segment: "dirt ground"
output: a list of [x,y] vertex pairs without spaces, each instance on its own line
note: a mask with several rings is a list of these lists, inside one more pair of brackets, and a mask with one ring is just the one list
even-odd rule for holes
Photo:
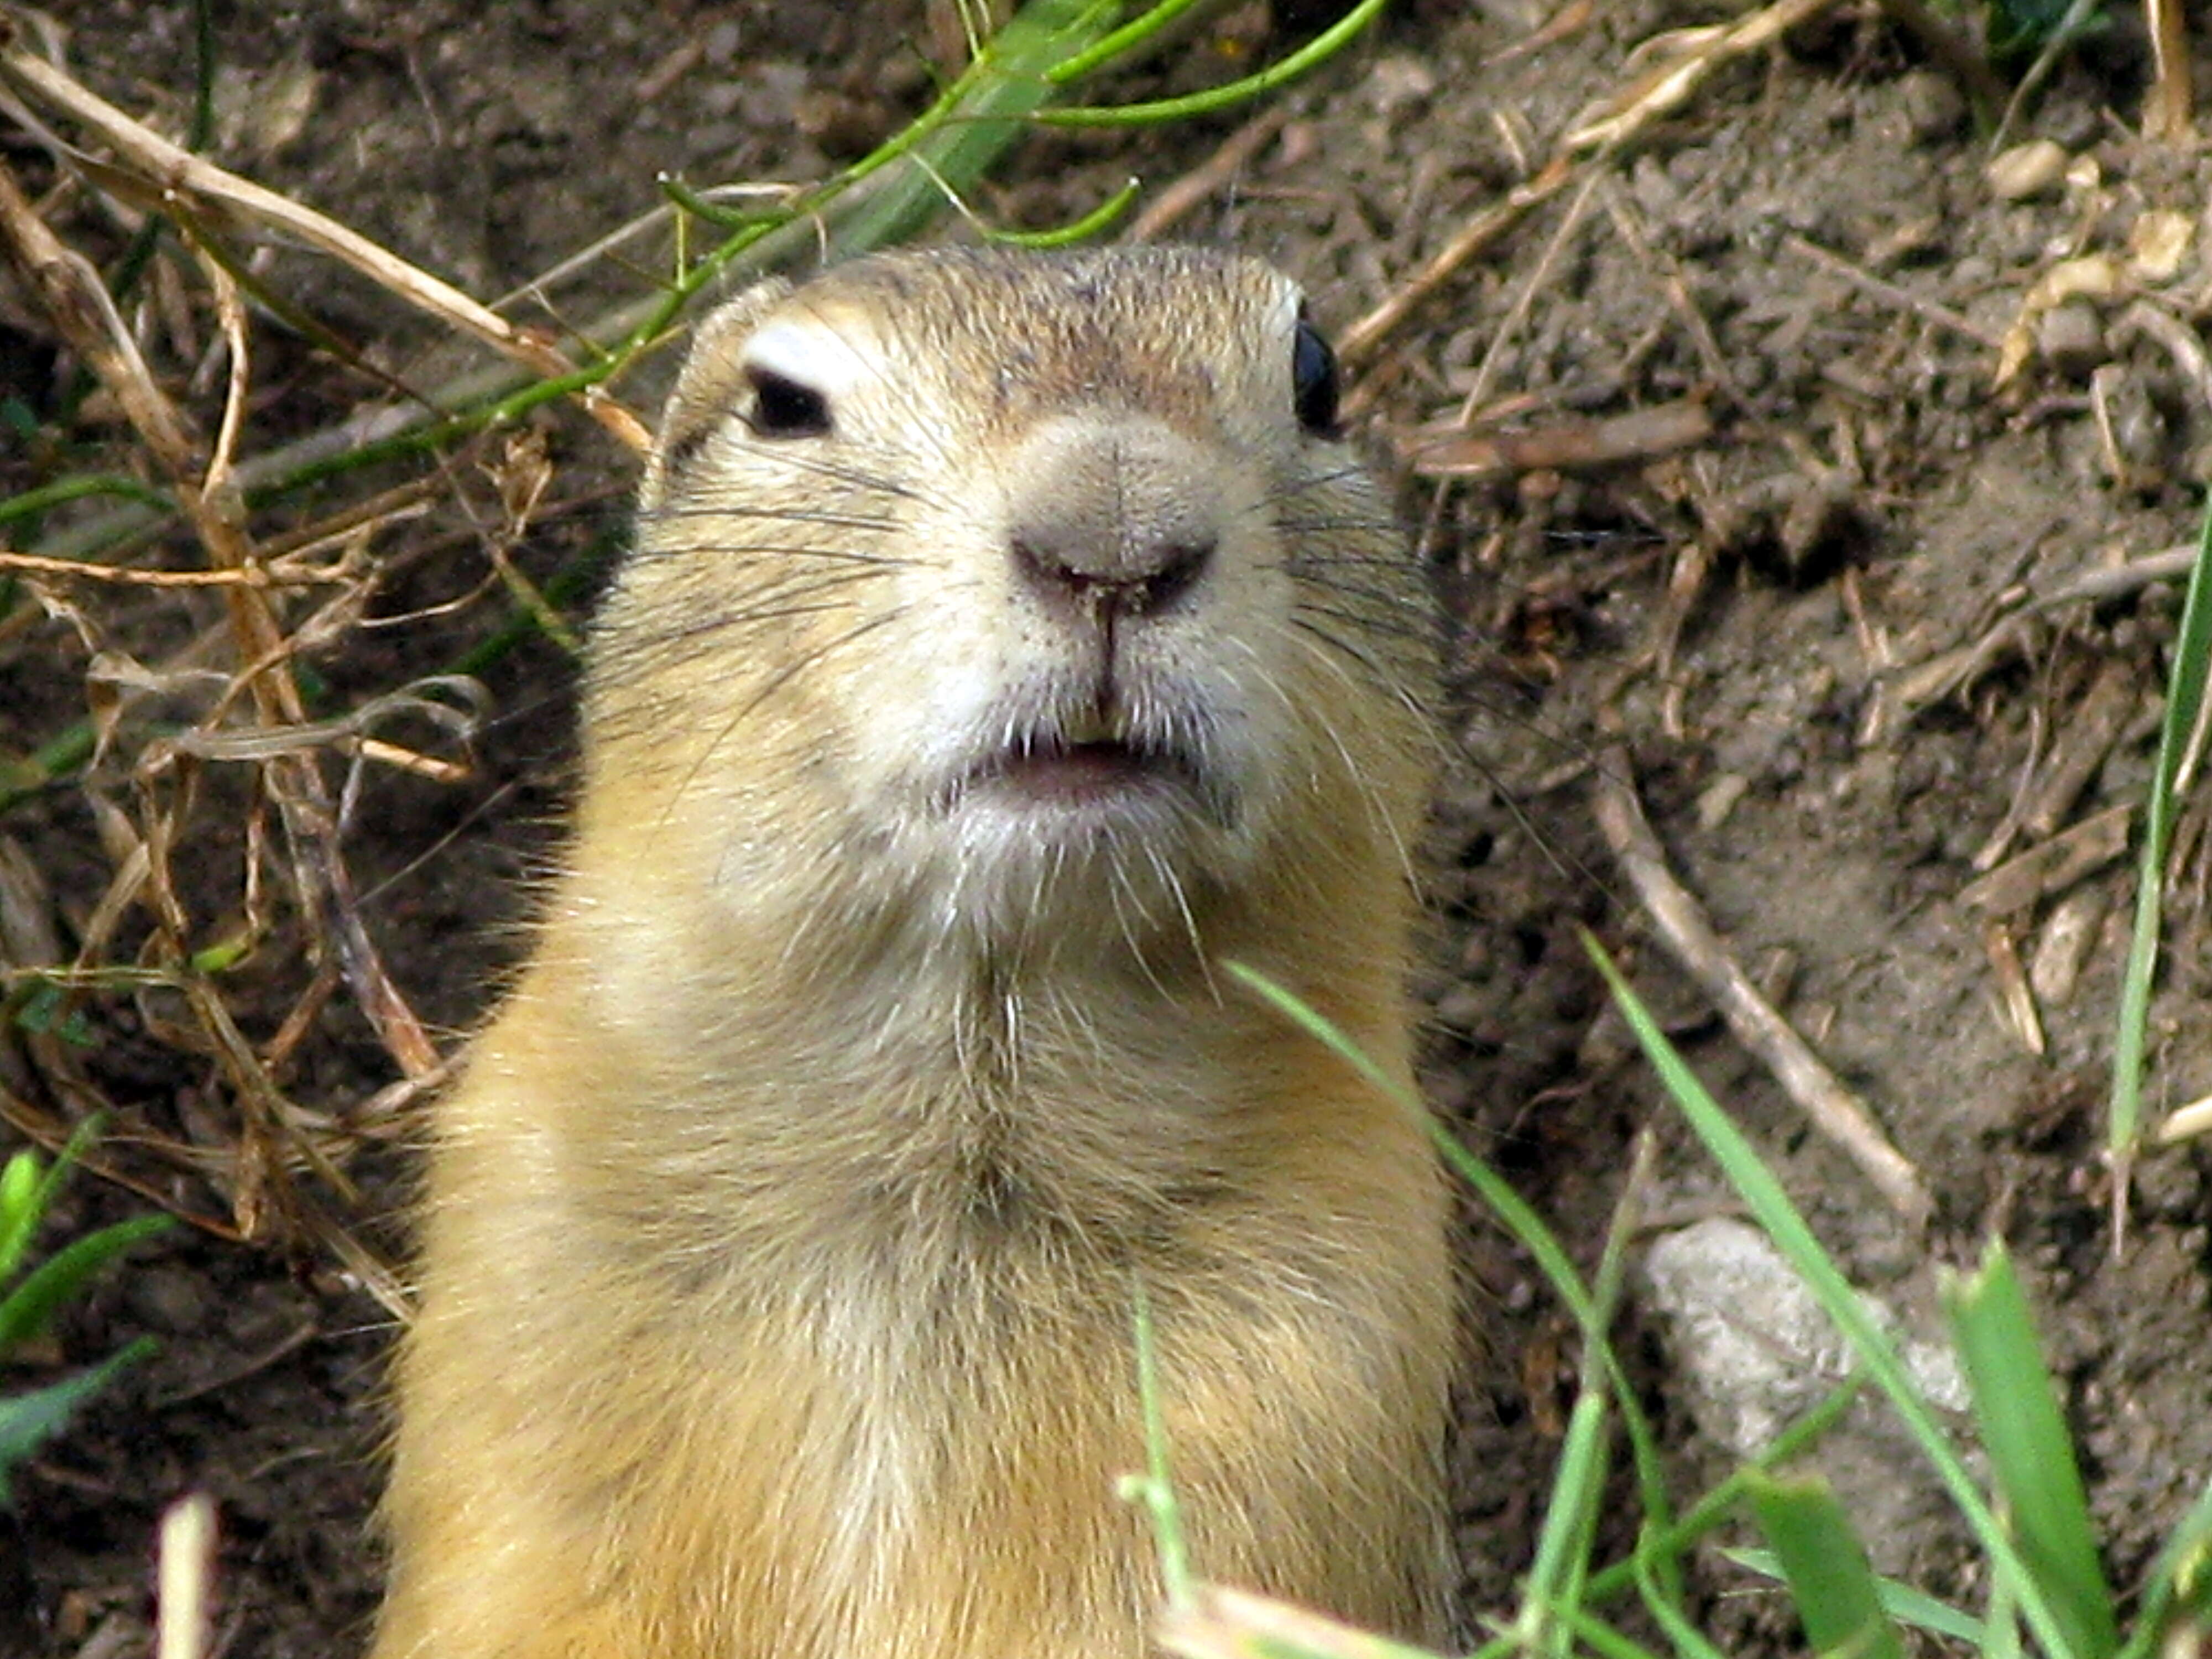
[[[1269,256],[1298,276],[1358,371],[1361,416],[1395,459],[1408,518],[1439,575],[1463,763],[1443,790],[1433,889],[1436,966],[1423,977],[1432,1098],[1594,1261],[1638,1131],[1656,1139],[1643,1237],[1731,1212],[1718,1182],[1630,1050],[1577,939],[1594,929],[1658,1007],[1858,1284],[1930,1329],[1937,1270],[2008,1240],[2028,1276],[2124,1587],[2212,1465],[2206,1153],[2190,1143],[2149,1152],[2136,1170],[2124,1245],[2111,1243],[2109,1174],[2098,1158],[2139,804],[2154,745],[2163,664],[2179,610],[2171,573],[2125,568],[2191,539],[2212,469],[2212,161],[2202,143],[2138,137],[2152,63],[2133,7],[2119,6],[2014,118],[1996,172],[1959,78],[1866,3],[1810,5],[1779,40],[1717,64],[1673,110],[1583,161],[1398,321],[1370,322],[1481,216],[1540,170],[1577,125],[1616,108],[1654,63],[1654,38],[1743,15],[1727,6],[1413,0],[1283,103],[1285,118],[1171,233]],[[647,209],[658,173],[699,182],[815,178],[918,106],[943,32],[915,9],[804,0],[238,1],[215,9],[221,76],[212,152],[485,297],[500,295]],[[0,1517],[0,1655],[112,1655],[132,1646],[149,1608],[149,1534],[161,1504],[188,1489],[222,1504],[222,1653],[256,1659],[357,1653],[375,1604],[368,1519],[391,1315],[301,1226],[244,1245],[194,1229],[112,1277],[22,1382],[149,1331],[160,1355],[105,1398],[23,1477],[12,1517]],[[493,711],[459,781],[370,769],[345,851],[394,981],[449,1050],[485,1011],[568,783],[571,667],[541,636],[483,666]],[[1471,1204],[1466,1255],[1480,1353],[1468,1363],[1455,1471],[1470,1614],[1511,1607],[1526,1567],[1578,1358],[1571,1327],[1528,1261]],[[1623,876],[1592,810],[1601,786],[1632,786],[1679,877],[1790,1023],[1869,1105],[1935,1201],[1926,1228],[1904,1221],[1711,1012],[1674,963]],[[408,629],[345,633],[312,667],[333,702],[350,708],[465,652],[498,606],[479,593],[500,516],[477,452],[456,460],[456,490],[388,534],[410,550],[373,602]],[[96,1087],[131,1133],[207,1148],[236,1144],[234,1103],[206,1059],[167,1042],[158,1000],[96,997],[79,1012],[97,1041],[58,1060],[27,1040],[0,1081],[42,1111],[64,1113]],[[176,592],[65,593],[84,618],[17,594],[0,627],[0,760],[31,753],[83,714],[83,671],[95,643],[142,659],[171,649],[216,613]],[[403,1250],[410,1105],[364,1114],[396,1072],[343,994],[322,1008],[284,1066],[283,1088],[301,1109],[368,1133],[350,1192],[313,1189],[325,1221],[396,1260]],[[1003,223],[1045,226],[1088,209],[1135,171],[1156,191],[1202,163],[1249,116],[1137,135],[1038,136],[975,206]],[[104,96],[181,132],[192,89],[190,9],[80,0],[67,13],[70,64]],[[629,464],[596,427],[565,413],[544,423],[553,478],[514,560],[539,580],[580,570],[580,586],[619,542]],[[2153,1030],[2154,1110],[2212,1091],[2203,805],[2189,807]],[[70,951],[110,877],[100,824],[81,789],[10,795],[0,834],[39,871],[50,927]],[[1626,1316],[1683,1490],[1726,1468],[1709,1379],[1671,1341],[1649,1297]],[[435,342],[421,322],[303,252],[284,251],[268,278],[337,332],[422,374]],[[295,334],[264,330],[252,441],[270,446],[341,415],[370,383],[333,369]],[[1308,8],[1245,11],[1114,95],[1155,96],[1219,78],[1297,40]],[[1886,1562],[1936,1588],[1960,1589],[1959,1547],[1899,1464],[1859,1471],[1885,1516]],[[19,292],[0,287],[0,389],[48,422],[63,405],[52,334]],[[179,853],[188,876],[225,891],[242,813],[225,813],[237,783],[211,767]],[[297,994],[296,960],[252,957],[227,981],[241,1026],[267,1042]],[[1715,1566],[1711,1626],[1746,1652],[1790,1640],[1786,1620]],[[2052,841],[2085,848],[2062,873],[1990,898],[1990,869]],[[54,476],[52,454],[12,426],[0,451],[0,500]],[[56,1224],[80,1227],[143,1206],[120,1188],[82,1181]],[[105,264],[124,228],[81,198],[53,222]],[[165,1201],[220,1223],[217,1184],[174,1171],[146,1177]],[[608,261],[557,304],[636,291],[650,255]],[[0,151],[37,189],[54,176],[46,151],[0,112]]]

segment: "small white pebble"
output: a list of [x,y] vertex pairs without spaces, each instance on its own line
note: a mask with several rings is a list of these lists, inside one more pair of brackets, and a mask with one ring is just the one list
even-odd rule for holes
[[1993,192],[1999,200],[2021,201],[2053,192],[2064,179],[2070,158],[2063,148],[2048,138],[2039,138],[2008,149],[1988,162],[1985,172]]
[[1420,112],[1434,93],[1437,83],[1435,73],[1418,59],[1410,56],[1393,55],[1379,58],[1370,70],[1365,91],[1370,104],[1376,112],[1390,121]]

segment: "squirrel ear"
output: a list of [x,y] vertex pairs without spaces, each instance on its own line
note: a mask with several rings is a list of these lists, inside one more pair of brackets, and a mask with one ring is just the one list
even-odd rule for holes
[[776,276],[754,284],[708,314],[696,327],[678,381],[664,408],[659,433],[641,488],[640,504],[647,508],[659,504],[672,463],[678,463],[726,417],[745,384],[740,363],[744,341],[771,310],[794,290],[792,282]]

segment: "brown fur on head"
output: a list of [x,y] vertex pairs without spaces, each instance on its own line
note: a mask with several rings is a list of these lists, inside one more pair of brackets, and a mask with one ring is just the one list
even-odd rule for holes
[[[1435,671],[1422,581],[1372,484],[1341,441],[1300,425],[1293,375],[1300,302],[1290,283],[1256,262],[1176,250],[1139,263],[1098,253],[1046,261],[977,252],[865,261],[788,294],[750,295],[708,325],[681,380],[641,497],[640,550],[602,624],[592,708],[592,763],[611,780],[629,768],[670,769],[670,820],[704,819],[721,882],[749,906],[776,890],[870,928],[896,923],[953,949],[1000,954],[1079,935],[1140,954],[1177,950],[1194,925],[1280,927],[1278,900],[1310,912],[1327,866],[1400,857],[1423,808],[1431,758],[1422,715]],[[1012,550],[1025,527],[1083,538],[1087,503],[1146,520],[1132,533],[1214,539],[1208,567],[1157,612],[1122,623],[1111,665],[1099,659],[1103,626],[1024,576]],[[1122,811],[1041,820],[1029,799],[1000,805],[989,775],[1010,755],[1094,736],[1121,738],[1184,770],[1178,787]],[[825,432],[764,435],[760,408],[799,384],[827,404]],[[742,825],[775,823],[772,845],[748,840]]]
[[437,1115],[418,1322],[401,1359],[402,1425],[388,1509],[396,1560],[378,1659],[1137,1659],[1156,1587],[1149,1541],[1113,1484],[1144,1461],[1130,1328],[1139,1287],[1155,1312],[1167,1430],[1197,1569],[1433,1640],[1449,1574],[1437,1462],[1454,1334],[1442,1188],[1423,1127],[1325,1048],[1235,991],[1216,964],[1234,955],[1301,994],[1407,1086],[1408,846],[1427,787],[1432,652],[1419,575],[1333,423],[1333,369],[1286,280],[1256,263],[1193,252],[885,257],[743,297],[702,330],[642,490],[638,549],[596,629],[579,830],[535,958]]

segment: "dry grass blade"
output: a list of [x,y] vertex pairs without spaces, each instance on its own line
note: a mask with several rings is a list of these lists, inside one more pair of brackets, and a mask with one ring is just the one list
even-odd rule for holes
[[2178,144],[2189,138],[2193,119],[2193,93],[2184,0],[2146,0],[2154,61],[2154,80],[2145,122],[2146,137]]
[[[244,307],[227,270],[204,258],[229,365],[223,410],[212,454],[203,470],[184,419],[155,380],[92,266],[48,230],[4,164],[0,164],[0,240],[59,331],[114,398],[167,478],[210,564],[238,578],[222,588],[234,656],[241,666],[207,719],[217,721],[230,704],[243,698],[262,730],[307,727],[307,709],[288,667],[293,647],[264,586],[245,574],[263,567],[231,470],[250,381]],[[192,769],[173,749],[149,754],[137,775],[143,856],[125,862],[141,873],[128,887],[152,907],[164,939],[160,951],[240,1105],[240,1139],[227,1189],[241,1231],[254,1237],[298,1218],[289,1170],[301,1162],[343,1188],[337,1168],[311,1138],[290,1132],[292,1109],[210,980],[190,964],[191,923],[170,875],[170,857],[192,792]],[[390,979],[362,920],[342,849],[342,816],[310,749],[291,743],[260,760],[259,787],[283,824],[295,899],[302,915],[312,919],[356,1000],[403,1073],[425,1073],[438,1066],[436,1048]],[[253,917],[260,860],[250,834],[247,914]]]
[[155,386],[131,335],[90,263],[65,246],[41,222],[11,168],[0,161],[0,242],[58,329],[118,400],[128,419],[167,471],[181,474],[191,465],[192,445],[173,407]]
[[1727,25],[1671,31],[1644,42],[1632,57],[1631,63],[1647,64],[1632,85],[1568,133],[1561,144],[1566,150],[1612,149],[1633,140],[1655,121],[1685,105],[1711,74],[1729,61],[1775,43],[1784,33],[1814,17],[1833,0],[1776,0],[1774,3]]
[[212,570],[181,571],[143,570],[92,563],[83,561],[0,550],[0,569],[113,585],[150,587],[309,586],[347,580],[336,573],[275,572],[264,567]]
[[[571,374],[577,367],[545,337],[514,325],[461,291],[325,216],[214,165],[156,134],[27,49],[0,17],[0,79],[40,106],[73,118],[114,149],[115,160],[102,162],[72,149],[70,160],[95,181],[153,210],[173,213],[181,204],[209,217],[256,224],[304,243],[337,258],[423,312],[549,379]],[[642,421],[615,400],[595,389],[583,393],[586,405],[609,433],[641,455],[651,441]]]
[[[242,310],[226,272],[208,263],[230,349],[230,384],[216,453],[203,479],[193,477],[192,453],[182,421],[150,376],[88,263],[70,252],[40,222],[4,165],[0,165],[0,230],[9,252],[46,302],[50,315],[129,414],[137,430],[166,470],[211,561],[221,569],[246,573],[262,562],[243,529],[243,509],[230,483],[230,454],[245,398],[247,364]],[[401,1068],[411,1074],[436,1066],[436,1050],[387,977],[351,903],[351,885],[337,844],[337,820],[319,775],[311,764],[295,758],[272,769],[271,777],[301,860],[303,911],[325,915],[339,932],[340,952],[363,1004]],[[307,718],[295,683],[281,671],[290,649],[266,597],[242,580],[225,589],[233,629],[246,664],[245,678],[262,721],[303,725]]]
[[1996,350],[2002,349],[2002,337],[1977,325],[1949,307],[1925,299],[1863,269],[1793,232],[1784,235],[1783,245],[1874,297]]
[[1561,155],[1552,159],[1534,177],[1511,190],[1504,199],[1481,210],[1408,282],[1376,308],[1346,329],[1339,341],[1339,354],[1348,364],[1364,361],[1424,302],[1444,285],[1462,266],[1516,226],[1529,212],[1564,188],[1576,174],[1572,158]]
[[156,1659],[204,1659],[210,1650],[214,1573],[217,1539],[215,1500],[205,1492],[195,1492],[176,1502],[163,1514],[160,1529]]
[[1163,1613],[1155,1632],[1161,1645],[1181,1659],[1425,1659],[1424,1650],[1361,1631],[1302,1608],[1231,1587],[1202,1583],[1194,1585],[1188,1602]]

